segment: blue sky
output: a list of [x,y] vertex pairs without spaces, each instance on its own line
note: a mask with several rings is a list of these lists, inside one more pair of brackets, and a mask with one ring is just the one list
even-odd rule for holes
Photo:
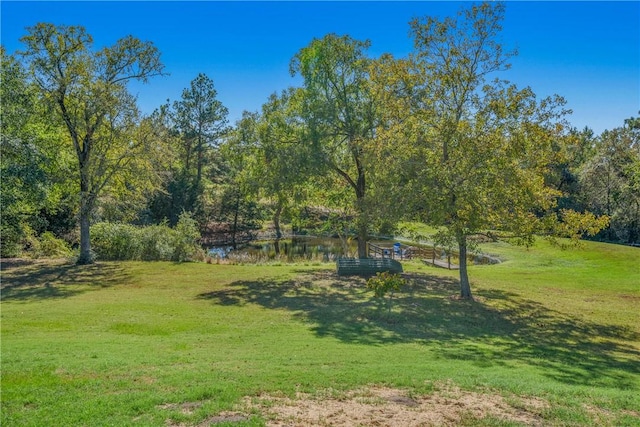
[[[184,87],[201,72],[213,79],[220,99],[229,110],[232,123],[241,116],[243,110],[258,111],[270,94],[301,82],[289,75],[289,63],[292,56],[314,38],[332,32],[372,41],[370,56],[377,56],[387,51],[398,57],[406,56],[412,49],[408,23],[412,17],[453,15],[462,7],[471,4],[462,2],[196,2],[23,2],[3,0],[0,4],[1,20],[1,42],[10,54],[21,48],[19,38],[25,34],[25,28],[39,22],[84,26],[93,37],[96,47],[111,45],[119,38],[129,34],[154,42],[161,52],[169,76],[154,78],[147,85],[134,84],[131,88],[144,112],[149,113],[167,100],[178,100]],[[622,125],[624,119],[638,114],[640,107],[640,2],[550,2],[530,2],[508,1],[501,40],[507,48],[517,48],[520,54],[512,60],[513,69],[501,75],[521,87],[530,86],[540,98],[556,93],[565,97],[574,113],[568,120],[577,128],[589,127],[598,132]]]

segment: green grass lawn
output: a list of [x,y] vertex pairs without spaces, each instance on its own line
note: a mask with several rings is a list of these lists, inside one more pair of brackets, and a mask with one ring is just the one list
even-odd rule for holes
[[[483,251],[499,255],[506,261],[499,265],[470,267],[470,275],[477,302],[460,301],[449,297],[459,292],[456,272],[431,268],[416,261],[404,264],[408,285],[394,298],[391,313],[367,291],[361,279],[337,277],[334,265],[230,265],[154,263],[100,263],[90,266],[76,266],[53,261],[15,266],[3,263],[1,312],[2,426],[101,425],[210,425],[222,411],[237,411],[246,396],[339,393],[375,384],[407,390],[412,396],[430,395],[446,384],[465,391],[502,396],[517,407],[518,399],[536,398],[545,403],[533,414],[541,425],[640,425],[640,249],[587,242],[583,249],[563,251],[542,243],[530,249],[497,244],[483,246]],[[264,425],[268,419],[256,408],[235,420],[229,417],[227,425]],[[490,416],[482,418],[467,416],[460,423],[466,425],[519,425]]]

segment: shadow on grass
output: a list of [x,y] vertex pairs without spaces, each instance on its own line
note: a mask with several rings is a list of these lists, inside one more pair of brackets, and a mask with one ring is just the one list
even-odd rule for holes
[[374,300],[363,279],[338,277],[332,272],[302,272],[295,280],[266,279],[234,282],[224,289],[202,294],[197,297],[224,305],[257,304],[264,307],[292,311],[319,336],[332,336],[345,342],[372,345],[415,342],[429,345],[440,358],[461,360],[483,367],[506,365],[515,366],[521,363],[543,368],[546,375],[564,383],[632,389],[637,387],[637,376],[640,372],[640,352],[630,342],[639,342],[640,336],[629,328],[600,324],[583,319],[573,318],[549,309],[537,302],[524,299],[515,294],[499,291],[479,293],[478,303],[449,298],[459,290],[458,280],[414,274],[405,274],[408,284],[393,299],[391,314],[387,312],[386,303]]
[[93,289],[108,287],[126,282],[127,276],[122,268],[116,264],[98,262],[94,264],[81,266],[70,263],[65,263],[57,260],[53,261],[24,261],[2,260],[2,282],[0,288],[0,297],[3,302],[14,301],[29,301],[47,299],[67,298]]

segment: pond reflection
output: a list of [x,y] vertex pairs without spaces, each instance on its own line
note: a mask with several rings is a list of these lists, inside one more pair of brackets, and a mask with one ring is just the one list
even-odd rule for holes
[[357,252],[357,241],[344,241],[338,238],[309,236],[294,236],[290,238],[264,241],[256,241],[236,250],[229,246],[212,247],[209,251],[209,256],[243,262],[267,260],[284,259],[290,260],[301,259],[329,262],[343,256],[354,256]]
[[[284,239],[256,241],[234,250],[232,246],[217,246],[209,249],[208,255],[215,259],[225,259],[231,262],[250,263],[274,260],[290,261],[303,260],[310,260],[320,262],[327,262],[334,261],[340,257],[357,257],[357,240],[353,239],[343,240],[339,238],[308,236],[294,236]],[[371,240],[368,246],[368,256],[372,258],[390,258],[399,260],[420,259],[430,264],[448,268],[457,268],[458,258],[457,252],[420,244],[405,245],[391,240]],[[468,254],[468,262],[475,264],[496,264],[502,262],[498,257],[478,252]]]

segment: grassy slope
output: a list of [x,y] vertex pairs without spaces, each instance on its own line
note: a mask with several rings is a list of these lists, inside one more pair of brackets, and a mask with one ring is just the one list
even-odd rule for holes
[[[579,424],[640,425],[640,325],[639,249],[589,243],[584,250],[559,251],[544,244],[529,250],[498,245],[486,246],[486,252],[501,254],[507,261],[500,265],[472,267],[470,272],[477,303],[452,300],[448,296],[457,293],[456,273],[412,263],[406,265],[411,284],[395,298],[391,315],[386,314],[355,279],[336,279],[330,266],[240,266],[157,263],[105,263],[87,267],[47,264],[5,270],[2,274],[2,425],[163,425],[166,421],[196,423],[217,412],[230,409],[244,396],[277,391],[290,394],[297,390],[348,389],[367,384],[382,383],[426,393],[448,379],[463,388],[485,390],[512,396],[537,396],[552,403],[539,413],[548,424]],[[163,404],[181,402],[200,402],[191,414]],[[258,415],[246,424],[261,424]]]

